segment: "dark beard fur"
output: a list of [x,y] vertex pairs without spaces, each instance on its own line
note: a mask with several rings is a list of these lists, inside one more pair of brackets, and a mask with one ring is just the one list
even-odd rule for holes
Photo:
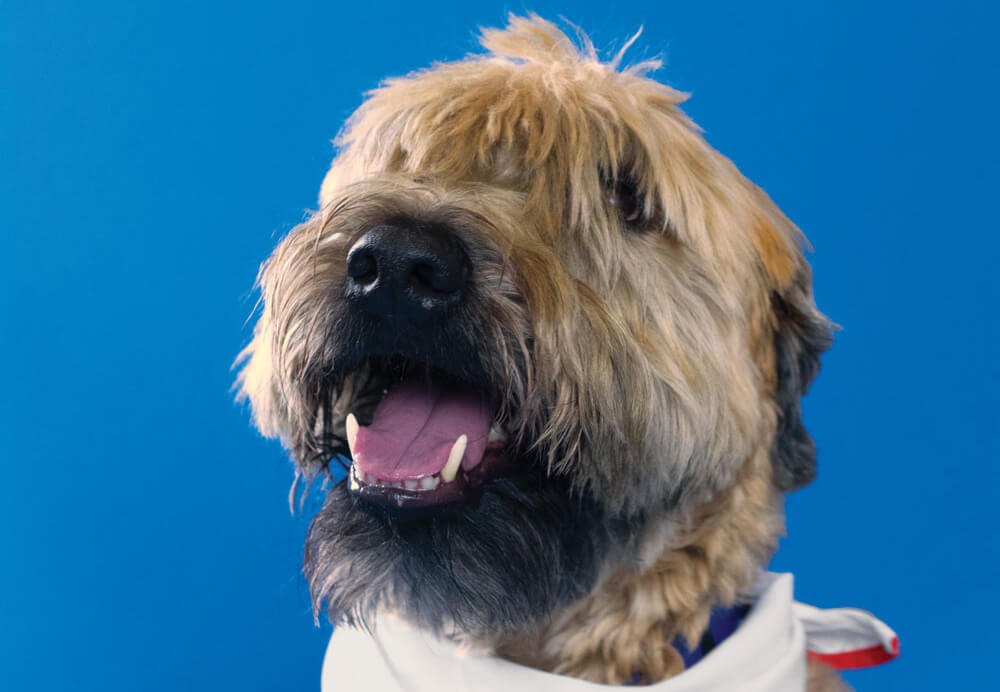
[[619,521],[608,519],[594,500],[570,489],[567,479],[534,472],[487,482],[478,501],[455,505],[437,516],[413,520],[401,519],[351,497],[343,483],[332,489],[310,527],[307,537],[304,568],[316,610],[325,607],[332,622],[370,626],[376,609],[388,607],[412,623],[435,632],[453,632],[476,640],[492,639],[538,621],[586,594],[595,584],[599,565],[627,528]]

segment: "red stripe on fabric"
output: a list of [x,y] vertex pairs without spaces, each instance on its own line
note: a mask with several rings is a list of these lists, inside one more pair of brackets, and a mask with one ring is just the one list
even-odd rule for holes
[[884,647],[879,645],[863,649],[827,654],[808,651],[808,659],[820,662],[840,670],[846,670],[862,668],[880,665],[890,661],[899,656],[899,642],[898,637],[893,639],[891,643],[892,651],[886,651]]

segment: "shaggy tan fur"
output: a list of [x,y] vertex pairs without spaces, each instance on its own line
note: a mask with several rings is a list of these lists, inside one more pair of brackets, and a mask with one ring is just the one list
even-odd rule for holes
[[[775,335],[784,325],[773,307],[776,296],[810,320],[823,321],[813,304],[800,233],[770,199],[709,145],[678,106],[686,96],[645,76],[660,64],[653,60],[623,69],[621,54],[604,63],[584,36],[581,49],[554,26],[538,17],[511,18],[510,28],[482,32],[487,53],[389,81],[371,94],[338,138],[339,151],[321,187],[321,211],[282,242],[259,277],[265,305],[239,381],[263,433],[282,437],[307,477],[321,470],[311,460],[322,451],[321,418],[340,426],[351,402],[351,381],[336,398],[302,384],[330,358],[322,346],[333,289],[343,276],[345,253],[364,228],[395,213],[449,221],[475,251],[476,287],[491,316],[492,329],[479,337],[494,369],[502,373],[509,408],[503,413],[519,438],[547,450],[550,472],[565,474],[617,511],[646,513],[650,527],[624,547],[591,594],[533,628],[483,641],[522,663],[603,683],[622,683],[638,672],[650,684],[681,671],[681,659],[670,643],[677,634],[696,642],[713,606],[738,602],[774,549],[783,528],[782,497],[772,478],[772,450],[779,421]],[[640,233],[627,230],[608,203],[607,180],[633,177],[643,198],[645,221]]]
[[808,666],[807,688],[808,692],[853,692],[853,688],[844,681],[836,670],[823,664],[810,662]]
[[682,525],[677,525],[666,549],[649,565],[641,564],[619,570],[587,598],[566,610],[540,629],[501,646],[502,653],[522,663],[601,683],[624,683],[640,672],[645,683],[653,683],[683,670],[683,662],[671,643],[680,634],[693,646],[699,638],[715,605],[736,603],[753,582],[760,565],[769,558],[782,527],[779,498],[770,481],[769,460],[760,453],[749,461],[736,484],[693,512]]

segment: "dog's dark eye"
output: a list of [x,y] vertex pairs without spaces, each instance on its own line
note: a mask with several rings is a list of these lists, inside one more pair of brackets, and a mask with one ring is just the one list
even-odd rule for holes
[[616,209],[623,222],[629,227],[636,227],[643,221],[643,204],[639,197],[636,184],[630,180],[618,180],[608,185],[606,191],[608,203]]

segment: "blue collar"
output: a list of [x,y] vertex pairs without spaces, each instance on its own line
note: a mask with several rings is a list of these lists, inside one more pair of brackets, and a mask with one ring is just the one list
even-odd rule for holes
[[[694,647],[689,649],[685,637],[679,636],[674,640],[673,645],[682,657],[686,669],[689,669],[704,658],[713,649],[734,632],[740,625],[750,609],[750,605],[744,604],[739,604],[733,606],[717,608],[712,612],[707,628],[698,642]],[[638,685],[643,683],[641,673],[636,673],[627,685]]]
[[686,670],[697,663],[713,649],[737,629],[751,608],[746,603],[722,608],[717,608],[712,612],[707,628],[696,646],[689,650],[683,637],[677,637],[674,642],[674,646],[682,656]]

